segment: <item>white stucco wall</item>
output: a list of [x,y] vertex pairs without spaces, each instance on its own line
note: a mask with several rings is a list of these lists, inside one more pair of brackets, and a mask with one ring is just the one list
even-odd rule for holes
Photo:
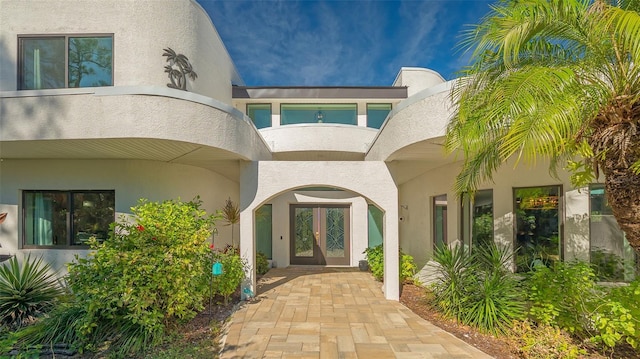
[[179,54],[184,54],[189,60],[198,77],[195,81],[188,80],[187,89],[231,104],[231,83],[241,84],[241,80],[218,34],[205,11],[193,0],[74,0],[58,1],[53,7],[50,1],[42,0],[29,1],[11,0],[1,0],[0,5],[0,91],[12,91],[17,89],[18,35],[81,34],[113,34],[113,86],[149,85],[166,87],[169,80],[164,70],[166,58],[162,56],[164,48],[170,47]]
[[[137,204],[139,198],[157,201],[180,198],[187,201],[199,196],[203,202],[203,208],[210,214],[223,207],[226,199],[230,197],[234,202],[238,203],[239,193],[238,184],[210,171],[196,167],[151,161],[127,160],[17,160],[5,159],[0,161],[0,212],[8,212],[7,220],[0,227],[0,253],[22,255],[31,252],[43,255],[55,268],[64,270],[64,264],[72,260],[74,254],[85,254],[85,250],[47,249],[22,250],[19,241],[21,237],[21,190],[115,190],[116,215],[130,213],[130,208]],[[231,228],[218,222],[219,235],[215,236],[216,245],[230,244]],[[238,229],[236,225],[235,243],[238,244]]]

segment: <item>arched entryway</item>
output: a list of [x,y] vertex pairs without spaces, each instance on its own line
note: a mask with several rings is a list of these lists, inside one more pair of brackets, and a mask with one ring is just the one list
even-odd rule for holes
[[[249,278],[244,285],[253,289],[255,285],[255,253],[256,249],[255,218],[256,209],[272,200],[313,188],[334,188],[343,193],[353,194],[342,198],[335,196],[320,196],[293,200],[284,200],[286,213],[283,217],[282,207],[276,220],[277,205],[273,206],[274,222],[286,222],[288,229],[282,231],[283,235],[276,235],[273,241],[285,243],[288,254],[282,265],[296,263],[302,257],[328,265],[333,259],[327,261],[328,250],[332,251],[331,256],[338,257],[340,250],[348,250],[348,254],[341,257],[342,265],[357,266],[357,257],[354,253],[360,255],[367,245],[367,206],[372,203],[384,212],[385,276],[384,290],[386,298],[397,300],[399,296],[398,269],[398,257],[397,188],[384,162],[301,162],[267,161],[248,163],[242,168],[241,183],[241,198],[240,243],[241,253],[249,265]],[[333,231],[347,230],[349,234],[347,241],[335,248],[327,248],[327,211],[337,227],[344,226]],[[300,234],[310,243],[306,245],[302,244],[296,250],[296,220],[308,221],[306,233]],[[282,254],[282,250],[274,245],[274,252]],[[297,211],[300,215],[300,219],[295,218]],[[358,214],[359,219],[350,217]]]

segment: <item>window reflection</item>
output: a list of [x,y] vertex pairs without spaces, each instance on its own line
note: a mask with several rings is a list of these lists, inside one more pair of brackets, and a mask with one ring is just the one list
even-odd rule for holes
[[559,214],[560,186],[550,186],[548,187],[532,187],[515,189],[514,193],[515,201],[516,227],[516,272],[526,272],[538,265],[544,265],[549,266],[561,259],[561,243]]
[[434,245],[436,248],[447,244],[447,198],[446,194],[433,197],[434,229]]
[[462,195],[462,206],[461,210],[462,218],[462,235],[464,244],[473,248],[486,247],[494,242],[493,233],[493,191],[491,189],[476,191],[472,202],[470,196],[466,193]]
[[112,70],[113,66],[113,36],[87,36],[77,37],[53,36],[51,37],[20,37],[19,42],[20,52],[19,67],[19,86],[20,90],[43,89],[50,89],[70,87],[84,87],[111,86],[113,82]]
[[604,184],[594,184],[589,187],[590,203],[590,251],[591,263],[594,264],[599,279],[605,281],[631,281],[635,279],[636,257],[635,253],[626,239],[624,232],[620,229],[608,203],[605,192]]

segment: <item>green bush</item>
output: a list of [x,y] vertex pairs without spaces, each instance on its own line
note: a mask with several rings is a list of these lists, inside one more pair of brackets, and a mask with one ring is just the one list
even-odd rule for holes
[[[377,246],[365,249],[364,254],[366,255],[366,259],[368,263],[369,269],[376,280],[383,281],[384,277],[384,254],[383,245],[381,244]],[[401,282],[412,279],[416,271],[416,266],[412,256],[404,253],[400,249],[399,254],[399,278]]]
[[238,288],[245,278],[245,270],[246,264],[237,253],[230,251],[231,252],[217,254],[215,260],[218,261],[222,264],[223,270],[221,275],[214,276],[213,281],[213,286],[215,293],[224,297],[225,304],[227,304],[229,299]]
[[368,263],[369,269],[376,280],[382,281],[384,277],[384,260],[383,245],[381,244],[374,247],[370,247],[365,250],[366,259]]
[[21,264],[15,256],[0,266],[0,323],[14,329],[30,323],[38,316],[49,310],[55,305],[56,301],[64,292],[51,269],[50,265],[43,262],[41,257],[32,258],[29,254]]
[[474,326],[482,331],[494,334],[505,333],[510,326],[513,320],[522,318],[524,311],[524,303],[518,283],[514,276],[507,268],[512,259],[511,251],[507,248],[499,248],[493,244],[485,247],[479,247],[473,254],[460,245],[452,249],[445,246],[436,249],[434,259],[437,264],[436,275],[437,280],[432,286],[435,306],[441,310],[443,314],[465,324]]
[[257,252],[256,255],[256,270],[258,275],[262,275],[266,274],[269,270],[269,263],[267,258],[266,255],[261,252]]
[[552,268],[538,267],[527,280],[528,296],[530,303],[529,316],[539,324],[555,326],[571,333],[581,340],[588,340],[606,350],[612,350],[618,345],[626,342],[634,348],[638,348],[640,340],[640,282],[636,281],[627,286],[622,286],[608,290],[597,285],[595,272],[588,263],[578,262],[562,263],[558,262]]
[[75,262],[70,264],[68,280],[74,294],[71,304],[41,324],[43,329],[36,337],[41,339],[40,344],[48,345],[62,338],[68,343],[80,348],[96,348],[106,341],[121,355],[138,352],[159,341],[166,327],[179,320],[187,320],[194,317],[203,307],[203,300],[207,294],[210,275],[210,253],[207,241],[212,234],[215,218],[206,214],[200,207],[202,203],[197,199],[190,202],[173,201],[153,202],[142,200],[132,209],[132,218],[123,218],[112,226],[110,238],[99,244],[94,238],[89,241],[93,252],[86,258],[76,258]]
[[441,246],[435,249],[433,260],[438,264],[436,268],[436,280],[432,285],[434,305],[441,310],[444,315],[462,322],[464,319],[465,310],[470,299],[468,289],[475,285],[477,279],[475,275],[475,271],[471,269],[473,265],[473,258],[468,253],[465,248],[461,246],[457,246],[452,249],[446,246]]
[[521,319],[524,315],[524,301],[518,282],[508,268],[512,261],[513,253],[508,247],[499,247],[494,244],[490,244],[482,247],[477,247],[473,256],[476,263],[474,268],[477,281],[469,289],[470,300],[464,322],[486,332],[494,334],[506,332],[514,319]]
[[612,349],[618,344],[625,342],[637,349],[640,345],[640,311],[640,279],[638,279],[628,285],[614,288],[599,302],[593,315],[597,331],[597,335],[590,337],[591,341],[597,344],[601,344]]
[[592,328],[592,319],[590,318],[594,303],[602,298],[603,294],[598,288],[595,281],[595,273],[588,263],[580,262],[557,262],[550,268],[541,265],[534,270],[526,281],[527,293],[527,298],[530,303],[529,315],[537,323],[556,326],[580,337],[588,337],[588,333]]

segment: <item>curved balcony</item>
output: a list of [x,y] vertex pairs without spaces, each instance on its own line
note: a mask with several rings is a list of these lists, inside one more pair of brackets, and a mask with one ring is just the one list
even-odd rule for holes
[[[216,100],[193,93],[158,87],[106,87],[100,88],[6,92],[0,94],[1,112],[0,138],[3,158],[58,158],[79,159],[98,158],[121,159],[145,159],[193,165],[219,171],[226,164],[237,164],[238,160],[254,161],[272,159],[268,147],[249,119],[233,108]],[[235,171],[224,175],[237,176]]]
[[397,183],[402,183],[420,174],[453,161],[453,158],[445,155],[443,145],[447,125],[452,113],[452,106],[450,98],[451,81],[424,90],[401,102],[391,113],[366,155],[366,160],[381,161],[393,163],[390,167],[393,171]]
[[271,149],[275,160],[298,160],[302,161],[309,160],[321,161],[325,160],[340,161],[348,161],[363,160],[365,153],[378,131],[370,128],[339,124],[318,123],[320,124],[304,124],[290,125],[261,129],[260,133]]

